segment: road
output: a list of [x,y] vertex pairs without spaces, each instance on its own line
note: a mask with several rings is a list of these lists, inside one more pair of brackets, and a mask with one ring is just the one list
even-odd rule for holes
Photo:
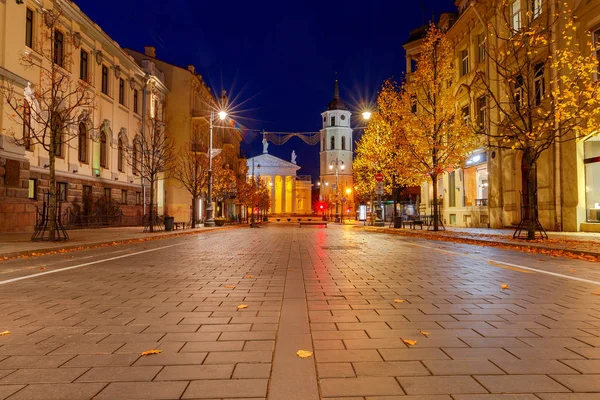
[[[600,295],[600,271],[595,263],[489,248],[368,232],[351,226],[302,227],[275,224],[257,229],[238,229],[26,259],[10,260],[0,264],[0,331],[12,332],[0,337],[0,399],[231,399],[310,400],[324,398],[355,400],[600,400]],[[296,356],[297,350],[315,351],[309,359]],[[142,351],[161,349],[159,354],[141,356]]]

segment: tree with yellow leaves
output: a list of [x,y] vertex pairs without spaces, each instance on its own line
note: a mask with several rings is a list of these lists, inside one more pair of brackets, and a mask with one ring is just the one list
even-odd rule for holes
[[417,176],[430,176],[433,189],[433,229],[438,231],[440,218],[438,204],[437,179],[446,169],[462,165],[468,153],[477,147],[477,140],[473,130],[457,107],[457,101],[451,84],[455,74],[453,64],[454,50],[452,44],[442,31],[431,24],[422,44],[416,70],[400,88],[392,82],[387,82],[380,97],[385,97],[378,106],[394,121],[399,128],[394,130],[405,157],[404,164],[410,166],[412,172]]
[[596,130],[600,121],[600,88],[595,77],[598,65],[591,44],[581,46],[578,42],[577,24],[573,11],[566,2],[536,2],[532,10],[515,15],[510,5],[504,0],[489,0],[497,11],[497,23],[488,25],[486,56],[489,61],[489,72],[478,71],[476,78],[470,86],[473,90],[484,91],[489,108],[496,111],[497,118],[490,118],[490,126],[480,126],[478,132],[488,137],[492,145],[500,149],[511,149],[523,152],[522,172],[525,182],[522,194],[522,220],[520,228],[527,229],[527,240],[535,239],[536,226],[540,229],[537,213],[537,161],[544,152],[557,143],[584,138]]

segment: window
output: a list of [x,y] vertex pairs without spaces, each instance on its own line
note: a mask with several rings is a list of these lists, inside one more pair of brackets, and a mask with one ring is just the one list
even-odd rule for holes
[[63,132],[62,121],[59,115],[55,113],[51,120],[53,134],[55,142],[54,143],[55,147],[54,148],[55,156],[63,159]]
[[88,52],[87,52],[82,49],[80,53],[80,79],[86,82],[89,82],[88,69],[88,56],[89,56]]
[[80,162],[87,163],[87,128],[84,122],[79,123],[78,142],[78,159]]
[[535,66],[534,77],[535,104],[540,105],[544,97],[545,93],[544,67],[544,64],[539,64]]
[[141,200],[141,192],[136,192],[136,205],[140,205],[142,203]]
[[111,199],[111,189],[109,188],[104,188],[104,197],[107,199]]
[[30,48],[34,47],[33,46],[33,11],[27,7],[26,12],[26,25],[25,44]]
[[108,146],[107,139],[107,135],[106,133],[103,129],[100,134],[100,166],[106,168],[107,164],[107,144]]
[[124,81],[121,77],[119,80],[119,103],[123,105],[124,105],[125,99],[125,88]]
[[67,185],[69,185],[65,182],[57,182],[57,200],[60,201],[66,201],[67,199]]
[[29,104],[27,100],[24,100],[23,113],[23,136],[24,146],[26,150],[30,151],[32,150],[31,139],[31,109]]
[[118,140],[118,170],[122,172],[123,172],[124,154],[124,147],[123,140],[124,139],[120,138]]
[[485,34],[481,34],[477,36],[478,54],[478,62],[480,63],[486,60],[486,39],[484,35]]
[[123,204],[127,204],[127,190],[121,190],[121,203]]
[[28,198],[33,200],[37,200],[37,179],[29,179],[28,194]]
[[584,155],[585,177],[586,199],[586,216],[588,222],[600,222],[600,137],[596,136],[593,136],[584,142]]
[[523,78],[520,74],[516,79],[514,91],[514,96],[515,106],[518,108],[522,107],[524,103],[524,83]]
[[346,150],[346,138],[343,136],[341,139],[341,150]]
[[135,140],[134,142],[133,149],[133,175],[137,175],[140,170],[140,166],[141,148],[139,140]]
[[138,113],[138,91],[139,90],[135,89],[133,91],[133,109],[134,113]]
[[542,14],[543,2],[543,0],[531,0],[531,4],[532,14],[534,19],[538,17]]
[[54,32],[54,63],[62,67],[64,62],[64,36],[60,31],[56,30]]
[[461,76],[468,74],[469,70],[469,59],[468,50],[466,49],[461,51]]
[[466,123],[464,124],[469,124],[470,122],[470,110],[468,105],[462,108],[462,113],[463,121]]
[[513,31],[517,31],[521,29],[521,0],[514,0],[511,5],[511,22],[513,30]]
[[453,171],[449,173],[449,186],[448,190],[449,194],[449,207],[455,207],[456,205],[456,171]]
[[484,131],[487,127],[487,98],[486,96],[482,96],[477,99],[477,120],[478,128]]
[[335,137],[333,136],[331,136],[330,141],[330,150],[331,150],[335,149]]
[[332,116],[331,118],[331,122],[330,126],[334,126],[336,125],[335,122],[335,116]]
[[83,185],[82,190],[82,195],[83,199],[91,199],[92,193],[92,186],[87,185]]
[[108,67],[104,65],[102,67],[102,72],[101,89],[102,93],[108,95]]

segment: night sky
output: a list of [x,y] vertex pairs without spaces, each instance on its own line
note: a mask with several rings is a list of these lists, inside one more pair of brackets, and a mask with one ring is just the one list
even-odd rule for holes
[[[217,94],[223,89],[227,90],[236,112],[234,118],[245,127],[260,130],[290,132],[312,132],[321,129],[320,113],[324,111],[333,94],[333,84],[336,71],[340,82],[341,97],[352,112],[357,112],[376,101],[377,92],[387,77],[402,78],[405,65],[402,44],[407,40],[409,31],[439,16],[439,12],[455,10],[452,0],[382,0],[260,1],[235,0],[223,1],[161,0],[74,0],[77,5],[110,36],[122,46],[143,52],[143,45],[154,45],[157,50],[157,58],[182,66],[192,63]],[[292,150],[296,150],[300,174],[318,175],[318,146],[308,146],[298,138],[293,138],[283,146],[269,145],[269,153],[289,161]],[[246,133],[242,146],[247,158],[262,153],[261,136],[253,131]],[[364,126],[357,116],[353,126]],[[355,139],[361,133],[355,130]]]

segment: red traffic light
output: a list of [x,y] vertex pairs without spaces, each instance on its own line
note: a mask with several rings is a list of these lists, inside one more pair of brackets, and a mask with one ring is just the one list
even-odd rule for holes
[[321,209],[325,208],[324,207],[323,204],[320,204],[319,207]]

